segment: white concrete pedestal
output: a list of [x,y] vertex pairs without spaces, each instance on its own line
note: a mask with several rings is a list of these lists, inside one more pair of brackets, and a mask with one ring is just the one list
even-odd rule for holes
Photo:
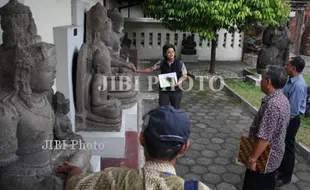
[[260,74],[256,74],[254,75],[246,75],[246,81],[248,81],[252,83],[256,86],[260,86],[261,81],[261,77],[262,78]]
[[103,149],[98,148],[100,147],[94,148],[92,150],[92,154],[95,155],[106,158],[124,158],[125,156],[125,149],[126,131],[137,131],[137,105],[136,105],[131,108],[127,109],[124,109],[122,115],[122,121],[121,128],[120,132],[78,132],[76,133],[82,135],[83,138],[86,144],[88,143],[93,144],[99,144],[99,143],[104,145]]
[[258,55],[251,53],[245,53],[243,58],[243,62],[244,62],[250,65],[256,66],[257,62]]
[[181,54],[181,60],[186,63],[190,62],[193,63],[197,63],[198,61],[198,56],[196,55],[187,55]]
[[95,155],[94,154],[91,158],[90,162],[94,173],[95,172],[101,171],[101,160],[100,156]]

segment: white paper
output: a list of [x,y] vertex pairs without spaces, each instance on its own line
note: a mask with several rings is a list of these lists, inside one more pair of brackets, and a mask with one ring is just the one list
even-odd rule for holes
[[158,75],[159,79],[160,87],[162,88],[171,87],[172,85],[177,83],[177,77],[176,72],[174,72],[170,73],[162,74]]

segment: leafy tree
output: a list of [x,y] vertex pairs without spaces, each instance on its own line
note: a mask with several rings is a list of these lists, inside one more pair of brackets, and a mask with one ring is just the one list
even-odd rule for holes
[[289,2],[281,0],[145,0],[142,4],[145,14],[150,17],[156,19],[161,20],[165,27],[173,31],[179,30],[180,31],[185,31],[199,34],[204,39],[212,40],[211,47],[211,56],[210,73],[214,73],[215,69],[216,45],[216,33],[222,28],[232,32],[236,30],[242,30],[250,24],[253,23],[260,23],[267,26],[268,25],[276,26],[282,21],[288,20],[290,11]]

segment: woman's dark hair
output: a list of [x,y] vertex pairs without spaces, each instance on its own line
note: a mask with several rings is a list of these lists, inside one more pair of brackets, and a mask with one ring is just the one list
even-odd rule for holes
[[175,46],[171,44],[165,44],[163,47],[163,56],[166,60],[167,56],[166,58],[166,53],[169,48],[173,48],[174,52],[176,51]]

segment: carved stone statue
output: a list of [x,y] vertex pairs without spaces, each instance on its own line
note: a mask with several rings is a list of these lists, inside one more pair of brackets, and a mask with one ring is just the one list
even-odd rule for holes
[[[112,75],[110,50],[105,43],[110,40],[112,33],[112,25],[111,21],[107,16],[107,10],[99,2],[87,12],[87,23],[86,32],[87,40],[82,46],[79,53],[78,58],[76,85],[76,116],[77,130],[102,131],[119,131],[121,124],[121,106],[119,102],[108,95],[108,90],[112,82]],[[103,87],[105,81],[108,82],[104,89]],[[118,84],[117,81],[113,83]]]
[[[135,90],[135,86],[134,81],[132,75],[133,73],[130,67],[131,63],[121,58],[121,45],[124,38],[124,31],[123,33],[124,25],[124,19],[121,13],[116,9],[113,9],[108,11],[108,16],[111,20],[113,24],[113,30],[111,34],[111,38],[107,41],[106,40],[106,45],[111,48],[111,57],[112,61],[111,64],[112,68],[112,72],[113,74],[117,73],[129,77],[132,82],[130,82],[130,88],[128,90],[109,90],[109,94],[110,94],[121,101],[122,105],[123,108],[130,107],[131,107],[131,105],[135,104],[137,99],[137,93]],[[129,48],[128,50],[128,55],[129,53]],[[127,88],[123,87],[123,89]]]
[[275,29],[272,27],[268,27],[264,30],[262,40],[263,46],[260,50],[258,56],[257,64],[256,69],[257,69],[257,73],[262,74],[263,70],[265,69],[267,65],[271,65],[276,63],[276,59],[279,51],[278,50],[275,45]]
[[80,141],[84,142],[82,136],[80,135],[75,134],[72,130],[72,125],[70,120],[68,116],[66,115],[69,113],[70,109],[70,103],[69,99],[66,99],[63,93],[62,93],[58,91],[53,95],[53,106],[55,117],[54,134],[54,138],[60,140],[65,140],[67,144],[71,144],[72,141],[77,141],[82,140]]
[[278,50],[278,54],[276,64],[281,66],[285,66],[287,63],[289,59],[289,54],[290,38],[290,32],[288,28],[285,23],[282,23],[277,29],[275,37],[275,46],[276,46]]
[[131,45],[132,41],[128,38],[128,34],[126,33],[124,36],[124,37],[122,41],[120,53],[120,59],[121,61],[126,62],[129,60],[129,52]]
[[265,69],[267,65],[278,65],[283,66],[287,63],[289,56],[289,51],[290,35],[288,29],[283,25],[277,28],[271,27],[267,27],[264,31],[262,39],[263,45],[259,52],[258,57],[256,69],[257,69],[257,73],[261,74],[264,69]]
[[33,44],[41,41],[41,37],[37,33],[37,29],[29,7],[23,5],[17,2],[17,0],[9,0],[11,1],[4,6],[0,9],[1,21],[1,27],[3,31],[2,38],[3,36],[3,43],[0,47],[0,87],[8,87],[13,86],[13,80],[14,66],[12,63],[15,51],[14,49],[18,43],[20,47],[23,46]]
[[55,45],[41,42],[41,37],[36,34],[36,27],[30,9],[14,0],[9,0],[11,1],[0,9],[1,21],[1,26],[3,30],[3,42],[0,53],[1,61],[0,71],[7,84],[7,85],[2,84],[0,91],[0,128],[1,132],[0,139],[0,189],[21,190],[31,189],[38,190],[57,190],[63,189],[63,179],[54,172],[55,166],[67,161],[79,166],[86,172],[90,169],[89,162],[91,155],[91,151],[87,149],[81,149],[74,145],[65,143],[61,149],[57,149],[54,144],[55,140],[66,140],[67,135],[54,134],[56,120],[54,112],[46,95],[53,85],[55,77],[56,57]]
[[183,39],[182,44],[182,49],[181,54],[186,55],[196,55],[197,52],[195,48],[196,48],[197,45],[195,41],[194,40],[194,36],[192,35],[188,35],[186,39]]
[[[52,87],[55,76],[55,68],[56,62],[54,45],[41,42],[29,46],[16,48],[15,59],[14,88],[6,91],[4,96],[0,97],[0,123],[2,134],[1,141],[0,164],[1,168],[0,181],[1,189],[26,189],[32,187],[29,189],[61,189],[62,185],[62,181],[53,174],[53,169],[54,163],[58,163],[60,157],[79,165],[84,169],[88,167],[91,154],[89,150],[70,149],[58,150],[54,151],[54,147],[50,147],[44,148],[47,143],[55,139],[53,131],[55,123],[55,116],[45,93]],[[50,183],[54,184],[50,187],[46,186]]]

